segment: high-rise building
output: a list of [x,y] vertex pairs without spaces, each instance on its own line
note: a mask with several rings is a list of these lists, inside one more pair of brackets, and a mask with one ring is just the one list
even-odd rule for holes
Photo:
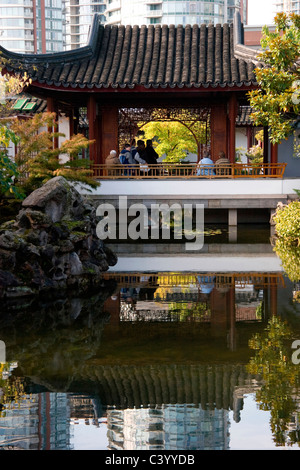
[[86,45],[94,13],[99,14],[102,22],[109,24],[137,25],[148,24],[180,24],[184,26],[187,24],[232,23],[236,9],[240,10],[242,21],[247,24],[247,6],[248,0],[112,0],[1,0],[0,9],[0,45],[12,51],[24,53],[37,53],[56,52],[78,48]]
[[277,14],[279,12],[293,13],[300,14],[300,1],[298,0],[278,0],[274,2],[274,6]]
[[139,25],[146,24],[166,24],[183,25],[190,24],[229,23],[233,21],[234,13],[236,9],[240,10],[242,21],[247,23],[247,0],[187,0],[183,1],[173,0],[107,0],[106,19],[107,24]]
[[64,0],[64,10],[65,32],[65,49],[69,50],[84,46],[87,44],[88,36],[94,13],[99,13],[101,21],[105,22],[104,12],[106,8],[106,4],[107,0]]
[[64,0],[1,0],[0,9],[0,44],[11,51],[25,53],[36,53],[57,52],[63,50],[63,16],[62,12]]

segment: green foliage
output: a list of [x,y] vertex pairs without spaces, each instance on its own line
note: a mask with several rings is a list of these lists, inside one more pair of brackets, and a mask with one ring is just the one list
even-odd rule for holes
[[293,282],[298,282],[300,279],[300,247],[288,244],[284,239],[277,239],[275,243],[274,251],[275,251],[277,255],[280,259],[284,270],[289,279]]
[[25,386],[21,378],[13,376],[10,372],[11,363],[8,362],[4,363],[0,363],[0,387],[1,391],[0,400],[0,417],[5,417],[7,410],[19,407],[22,401],[26,400]]
[[281,208],[278,208],[274,217],[274,221],[276,224],[276,232],[279,238],[284,239],[285,243],[290,246],[300,245],[300,201],[296,200]]
[[17,169],[17,165],[6,155],[5,151],[0,151],[0,200],[5,194],[9,193],[15,196],[16,198],[21,199],[24,197],[24,193],[21,188],[19,188],[14,185],[14,180],[18,178],[19,174]]
[[4,125],[0,125],[0,200],[4,195],[9,194],[14,195],[16,198],[21,199],[24,197],[24,192],[19,188],[15,187],[15,180],[18,178],[19,174],[16,163],[11,160],[8,155],[7,151],[10,141],[16,144],[18,140],[15,134],[8,128]]
[[100,184],[93,177],[92,162],[87,159],[81,159],[78,156],[82,149],[87,149],[91,142],[81,134],[75,135],[70,139],[65,141],[57,148],[53,145],[53,141],[64,135],[54,131],[40,131],[44,128],[55,128],[55,113],[41,113],[28,120],[15,120],[10,124],[13,131],[18,138],[18,146],[17,150],[16,161],[20,175],[21,186],[27,194],[40,186],[50,179],[55,176],[64,176],[67,180],[75,182],[80,182],[92,187],[96,187]]
[[261,43],[263,50],[259,58],[264,67],[258,67],[255,71],[259,89],[249,92],[250,104],[253,109],[252,118],[256,126],[265,126],[269,128],[270,132],[270,139],[272,143],[279,143],[283,140],[287,139],[294,131],[300,112],[300,84],[299,80],[300,76],[299,62],[300,54],[300,16],[295,14],[287,15],[283,12],[276,15],[274,22],[276,28],[275,32],[271,32],[266,25],[263,29],[263,37]]
[[274,250],[281,261],[285,272],[291,281],[296,282],[300,280],[300,201],[296,200],[281,208],[277,209],[274,219],[277,237],[274,248]]
[[206,143],[205,126],[202,122],[196,122],[188,129],[183,123],[174,121],[170,122],[160,122],[156,121],[146,124],[143,128],[145,139],[153,139],[153,143],[156,151],[160,156],[167,154],[167,158],[163,161],[177,163],[184,159],[187,155],[187,153],[193,153],[198,154],[198,147],[197,143]]
[[299,366],[293,364],[290,356],[292,335],[286,323],[281,320],[277,317],[273,317],[268,323],[266,330],[261,334],[255,334],[249,342],[249,347],[255,351],[255,355],[252,357],[247,366],[247,370],[255,376],[260,375],[262,379],[262,385],[256,393],[256,399],[260,409],[270,411],[271,419],[271,428],[276,445],[284,446],[299,443],[299,435],[290,431],[289,427],[292,420],[297,409],[297,401],[296,399],[300,383]]

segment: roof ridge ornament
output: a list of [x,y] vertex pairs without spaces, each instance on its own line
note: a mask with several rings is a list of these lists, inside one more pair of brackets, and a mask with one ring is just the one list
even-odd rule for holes
[[233,27],[233,41],[234,55],[237,59],[241,59],[247,62],[251,62],[257,65],[261,63],[258,58],[258,57],[261,52],[260,50],[251,48],[244,44],[242,30],[243,32],[243,26],[241,20],[241,16],[239,11],[236,11],[234,16]]

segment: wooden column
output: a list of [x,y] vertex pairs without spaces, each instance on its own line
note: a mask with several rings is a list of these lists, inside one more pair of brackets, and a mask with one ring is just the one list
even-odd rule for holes
[[101,163],[105,163],[105,158],[107,157],[111,150],[116,150],[119,155],[118,134],[118,106],[112,106],[110,107],[103,107],[101,110],[101,127],[100,150],[100,157]]
[[[59,132],[57,120],[58,115],[58,111],[57,104],[54,99],[53,97],[48,97],[47,100],[47,111],[56,114],[55,121],[56,119],[56,123],[53,127],[51,126],[48,127],[48,132],[50,133],[55,132]],[[53,147],[57,149],[59,144],[58,143],[58,138],[56,135],[53,140]]]
[[[89,137],[88,135],[89,140],[96,140],[97,133],[96,130],[96,119],[97,115],[96,100],[94,95],[90,94],[87,104],[87,116],[89,128]],[[96,152],[96,142],[90,145],[89,151],[89,155],[90,159],[94,164],[99,163]]]
[[253,143],[253,127],[247,127],[247,150],[248,150],[252,147]]
[[278,144],[271,144],[271,163],[275,163],[274,164],[278,163]]
[[73,109],[71,110],[70,110],[68,114],[69,124],[69,132],[70,138],[73,136],[75,132],[74,131],[74,113]]
[[227,144],[228,140],[227,139],[227,120],[226,105],[224,104],[213,105],[211,111],[211,156],[214,161],[218,158],[219,151],[224,151],[226,154],[228,145]]
[[264,134],[263,151],[263,162],[265,163],[269,163],[269,136],[268,129],[266,126],[264,129]]
[[[278,144],[271,144],[270,147],[270,163],[273,164],[277,164],[278,162]],[[271,168],[270,172],[272,173],[270,174],[276,175],[277,171],[277,169],[275,168]]]
[[278,312],[277,297],[277,286],[271,286],[270,289],[270,317],[275,316],[277,316]]
[[236,147],[236,128],[237,106],[237,100],[235,94],[232,94],[229,100],[229,107],[228,111],[229,123],[229,138],[228,157],[231,163],[235,163]]
[[229,306],[228,311],[229,309],[229,334],[228,336],[230,351],[234,351],[236,350],[237,342],[236,319],[236,314],[235,293],[235,289],[234,287],[229,290],[229,291],[227,295],[227,298]]

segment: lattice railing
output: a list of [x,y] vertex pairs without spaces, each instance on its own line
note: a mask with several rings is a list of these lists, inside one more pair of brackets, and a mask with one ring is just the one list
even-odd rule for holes
[[268,164],[228,164],[220,166],[211,166],[205,165],[200,167],[196,164],[173,164],[163,163],[165,164],[147,165],[117,165],[109,168],[104,164],[96,164],[93,166],[94,172],[94,177],[97,179],[162,179],[197,179],[201,178],[212,179],[220,179],[225,178],[229,179],[240,178],[282,178],[286,167],[286,163]]

